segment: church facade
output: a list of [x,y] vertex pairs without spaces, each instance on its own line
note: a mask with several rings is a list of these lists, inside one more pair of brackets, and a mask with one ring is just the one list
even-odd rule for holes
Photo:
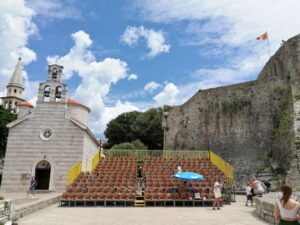
[[78,162],[82,163],[81,171],[89,171],[91,168],[90,162],[99,149],[99,143],[88,127],[88,116],[91,109],[71,99],[67,99],[68,91],[68,86],[62,83],[62,73],[63,67],[58,65],[49,65],[48,70],[48,78],[46,82],[40,83],[38,91],[38,97],[35,109],[29,102],[23,101],[17,104],[18,108],[18,119],[8,124],[9,132],[1,188],[4,191],[24,191],[28,190],[30,178],[34,175],[37,181],[37,189],[43,190],[60,191],[64,191],[67,184],[68,171]]

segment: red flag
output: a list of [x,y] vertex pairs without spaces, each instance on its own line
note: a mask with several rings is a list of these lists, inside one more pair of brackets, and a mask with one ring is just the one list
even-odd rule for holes
[[265,33],[261,35],[256,38],[258,40],[264,40],[268,39],[268,34],[266,31]]

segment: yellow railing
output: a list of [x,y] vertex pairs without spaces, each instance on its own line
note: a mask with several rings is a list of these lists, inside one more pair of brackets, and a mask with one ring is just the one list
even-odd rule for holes
[[97,151],[97,152],[93,158],[92,161],[92,166],[91,170],[95,170],[94,169],[97,165],[99,161],[100,157],[100,151]]
[[80,174],[81,170],[81,164],[80,162],[78,163],[71,168],[68,172],[68,185],[72,183],[76,177]]
[[216,165],[218,169],[219,169],[225,174],[226,178],[232,179],[233,181],[234,177],[234,170],[232,166],[226,162],[220,157],[213,152],[211,151],[209,151],[209,157],[211,162]]
[[105,156],[110,157],[135,157],[139,159],[142,159],[146,157],[154,157],[175,158],[204,158],[208,159],[209,157],[209,152],[204,150],[203,151],[195,150],[191,151],[187,150],[134,150],[114,149],[108,149],[110,150],[105,150]]

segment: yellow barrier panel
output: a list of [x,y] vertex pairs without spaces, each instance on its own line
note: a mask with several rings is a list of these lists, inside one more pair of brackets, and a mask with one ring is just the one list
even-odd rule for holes
[[218,169],[219,169],[224,173],[226,177],[230,179],[234,179],[234,170],[232,166],[226,162],[220,157],[213,152],[211,151],[209,151],[209,157],[211,162],[216,165]]
[[95,170],[94,169],[97,165],[99,161],[100,157],[100,151],[98,151],[95,155],[92,160],[92,166],[91,170]]
[[81,164],[80,162],[78,163],[71,168],[68,172],[68,185],[72,183],[76,177],[80,174],[81,170]]

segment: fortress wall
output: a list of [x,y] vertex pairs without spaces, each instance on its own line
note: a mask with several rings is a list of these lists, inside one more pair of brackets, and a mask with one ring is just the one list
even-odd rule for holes
[[240,187],[248,180],[249,176],[270,168],[276,174],[289,169],[291,163],[294,159],[295,150],[292,146],[294,141],[295,132],[294,121],[294,94],[293,88],[296,84],[295,80],[299,79],[300,75],[297,71],[300,65],[299,55],[295,46],[299,46],[300,36],[296,36],[279,49],[266,65],[256,81],[199,91],[187,102],[170,110],[166,121],[164,149],[193,149],[197,150],[208,149],[213,150],[236,168],[237,185]]

